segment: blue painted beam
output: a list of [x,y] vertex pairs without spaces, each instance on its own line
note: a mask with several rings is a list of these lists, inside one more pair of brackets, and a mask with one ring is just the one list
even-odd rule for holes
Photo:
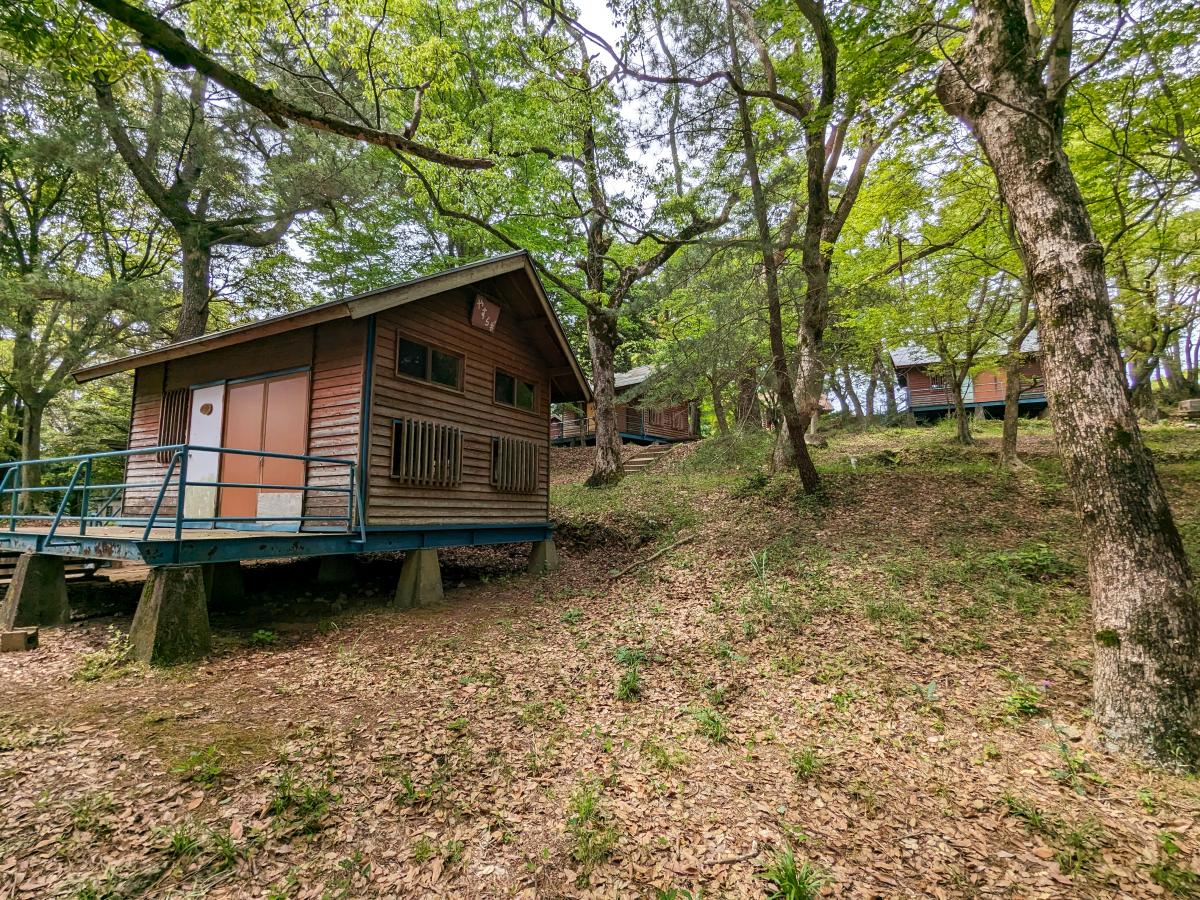
[[45,533],[0,531],[0,548],[23,552],[33,552],[75,557],[136,561],[155,566],[331,555],[530,542],[552,539],[554,527],[550,522],[534,523],[444,525],[367,528],[364,539],[358,532],[320,533],[260,534],[243,537],[205,537],[200,531],[185,532],[181,540],[87,535],[56,538],[51,544],[47,542]]

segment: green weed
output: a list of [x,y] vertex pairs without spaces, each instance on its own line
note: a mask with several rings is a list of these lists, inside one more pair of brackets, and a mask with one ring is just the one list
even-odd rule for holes
[[724,743],[728,739],[726,719],[719,711],[707,706],[694,708],[689,712],[695,722],[698,733],[705,737],[715,744]]
[[177,761],[171,770],[175,774],[179,775],[185,780],[194,782],[207,786],[211,786],[215,784],[223,773],[223,756],[212,745],[204,748],[192,751]]
[[578,786],[571,795],[568,806],[567,830],[572,840],[571,856],[580,866],[579,886],[586,886],[596,865],[610,856],[618,838],[617,830],[609,822],[609,818],[601,803],[600,786],[595,781]]
[[789,763],[797,780],[802,782],[809,780],[819,773],[825,764],[818,749],[810,746],[792,752],[789,756]]
[[104,649],[82,655],[80,666],[72,676],[74,681],[91,682],[120,678],[139,668],[140,664],[133,659],[133,648],[127,636],[113,626],[109,626],[108,638]]
[[791,849],[776,853],[765,868],[758,875],[771,886],[767,894],[768,900],[814,900],[829,880],[825,874],[807,862],[799,863]]

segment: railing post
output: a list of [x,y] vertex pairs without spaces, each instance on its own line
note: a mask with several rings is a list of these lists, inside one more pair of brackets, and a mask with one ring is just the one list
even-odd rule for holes
[[184,511],[187,481],[188,461],[190,455],[189,448],[186,444],[181,450],[179,482],[177,497],[177,506],[175,520],[175,542],[181,541]]
[[354,522],[353,518],[355,502],[355,476],[356,466],[352,461],[349,465],[349,479],[347,501],[347,523],[346,528],[348,532],[353,531]]
[[90,498],[90,482],[92,471],[92,459],[87,459],[84,463],[84,482],[81,492],[81,501],[80,524],[79,534],[82,536],[86,534],[87,520]]

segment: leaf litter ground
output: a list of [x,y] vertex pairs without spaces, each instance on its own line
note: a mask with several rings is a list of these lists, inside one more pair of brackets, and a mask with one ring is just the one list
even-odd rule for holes
[[[406,613],[385,606],[398,568],[395,558],[363,559],[356,583],[318,591],[311,562],[248,566],[249,607],[213,614],[217,651],[205,664],[153,672],[128,665],[110,628],[128,629],[139,573],[114,569],[112,582],[71,586],[76,622],[44,633],[39,651],[0,656],[0,897],[754,897],[771,890],[761,873],[785,849],[826,874],[825,895],[851,897],[1196,897],[1198,784],[1106,753],[1089,723],[1089,611],[1077,534],[1048,433],[1033,426],[1023,441],[1028,470],[1016,476],[996,470],[994,430],[969,451],[950,446],[945,429],[840,435],[817,455],[829,485],[822,499],[803,498],[792,479],[759,473],[760,444],[713,441],[678,449],[649,471],[603,492],[557,483],[554,496],[564,567],[540,580],[522,574],[524,547],[445,553],[446,603]],[[1190,548],[1200,534],[1196,431],[1168,427],[1149,431]],[[615,580],[610,575],[684,538],[678,546]],[[572,473],[580,467],[574,451],[560,460]]]

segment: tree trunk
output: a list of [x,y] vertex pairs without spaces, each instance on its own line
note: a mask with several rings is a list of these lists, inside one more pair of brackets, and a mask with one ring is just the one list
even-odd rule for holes
[[596,452],[593,471],[586,483],[591,486],[600,486],[618,481],[622,475],[620,431],[616,419],[614,355],[618,340],[616,315],[589,311],[587,317],[589,346],[593,372],[593,389],[595,405],[595,446]]
[[758,394],[758,381],[756,371],[752,368],[740,376],[738,380],[738,392],[736,408],[736,425],[740,428],[756,427],[761,417],[760,402]]
[[[37,460],[41,458],[41,436],[45,407],[24,403],[22,414],[21,447],[21,460]],[[21,487],[26,489],[42,487],[41,466],[36,465],[21,467]],[[27,513],[46,508],[42,493],[21,494],[20,510]]]
[[182,292],[183,300],[174,337],[176,341],[185,340],[203,335],[207,329],[211,297],[211,266],[212,258],[211,247],[185,231],[180,233],[182,253]]
[[845,380],[845,386],[848,397],[851,401],[856,421],[861,425],[863,423],[864,415],[863,407],[855,387],[851,371],[848,364],[843,363],[842,367],[842,374]]
[[970,419],[966,409],[963,394],[963,381],[957,378],[952,378],[950,382],[952,399],[954,405],[956,424],[956,441],[960,444],[966,446],[972,445],[974,441],[970,431]]
[[[762,257],[765,287],[769,316],[769,334],[773,366],[781,410],[786,429],[780,428],[779,437],[788,439],[792,463],[797,470],[806,493],[815,493],[820,485],[819,476],[808,452],[804,434],[809,420],[799,411],[783,337],[782,310],[774,242],[772,236],[765,194],[760,175],[752,121],[746,96],[739,92],[737,98],[741,139],[751,191],[752,204],[757,231],[758,247]],[[740,81],[740,60],[732,21],[733,17],[732,6],[727,8],[732,69]]]
[[1019,403],[1021,392],[1021,370],[1024,359],[1019,355],[1010,354],[1006,362],[1005,371],[1006,378],[1004,416],[1000,459],[1002,465],[1009,467],[1016,465],[1018,461],[1017,447],[1019,419]]
[[729,434],[729,427],[725,405],[722,396],[723,388],[713,381],[711,389],[711,396],[717,428],[720,435],[725,436]]
[[[1087,549],[1094,624],[1094,707],[1098,724],[1115,746],[1163,764],[1193,767],[1200,763],[1200,609],[1193,592],[1192,574],[1168,504],[1129,401],[1105,275],[1103,247],[1097,239],[1061,142],[1062,105],[1042,81],[1041,50],[1031,35],[1022,0],[975,0],[973,21],[955,62],[942,68],[936,88],[943,107],[969,124],[990,162],[1025,255],[1038,309],[1048,399],[1058,447],[1080,517]],[[1051,47],[1049,77],[1060,92],[1068,85],[1069,47]]]
[[1138,417],[1149,423],[1155,423],[1160,419],[1156,399],[1153,392],[1150,373],[1145,373],[1134,385],[1130,392],[1130,401]]

